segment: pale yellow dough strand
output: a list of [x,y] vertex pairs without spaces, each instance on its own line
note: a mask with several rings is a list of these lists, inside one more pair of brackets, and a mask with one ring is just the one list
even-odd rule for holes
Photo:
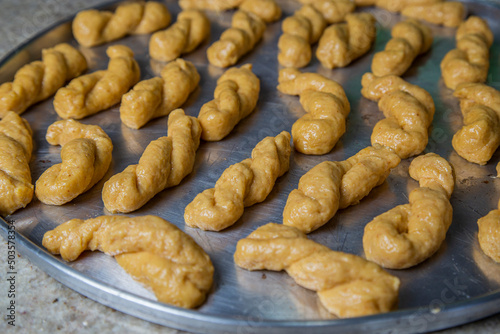
[[465,16],[465,10],[464,6],[461,2],[453,1],[447,1],[439,3],[429,4],[410,5],[404,8],[401,13],[405,16],[426,21],[438,25],[443,25],[447,27],[457,27],[462,23]]
[[299,0],[302,4],[307,5],[311,5],[320,12],[325,19],[329,24],[334,23],[342,22],[346,17],[346,15],[354,11],[356,6],[354,2],[350,0]]

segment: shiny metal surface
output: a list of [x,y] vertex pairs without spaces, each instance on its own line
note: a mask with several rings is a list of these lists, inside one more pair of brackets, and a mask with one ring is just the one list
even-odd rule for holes
[[[252,52],[237,64],[252,63],[261,83],[261,93],[256,111],[241,122],[228,137],[218,143],[202,142],[198,151],[194,171],[179,186],[163,191],[142,208],[130,215],[154,214],[169,220],[194,238],[211,257],[216,270],[213,288],[205,304],[196,310],[185,310],[156,302],[153,294],[142,287],[126,274],[113,258],[98,252],[83,254],[77,261],[67,263],[47,253],[40,243],[45,232],[72,218],[84,219],[106,214],[101,198],[103,182],[130,164],[135,164],[150,141],[167,134],[167,117],[156,119],[140,130],[132,130],[121,124],[117,106],[81,121],[87,124],[98,124],[111,136],[114,145],[113,162],[105,178],[89,191],[68,204],[59,207],[43,205],[36,199],[26,208],[6,218],[16,226],[18,250],[46,272],[75,290],[99,302],[129,314],[167,326],[198,332],[236,332],[303,333],[305,328],[312,333],[332,332],[413,333],[444,328],[468,322],[500,312],[500,267],[482,253],[477,242],[477,219],[496,207],[500,191],[500,179],[495,178],[495,166],[500,157],[498,151],[485,167],[469,163],[458,156],[451,147],[451,138],[462,122],[458,102],[444,85],[440,76],[439,65],[443,55],[455,45],[454,29],[432,26],[435,38],[431,51],[417,59],[404,78],[427,89],[434,98],[437,109],[426,152],[435,152],[449,159],[455,168],[457,178],[456,189],[451,199],[454,210],[453,223],[441,248],[432,258],[411,269],[390,272],[402,279],[398,312],[353,319],[336,319],[322,308],[315,293],[299,286],[283,272],[249,272],[236,267],[232,257],[237,241],[267,222],[281,222],[283,208],[289,192],[297,186],[299,178],[314,165],[325,160],[343,160],[370,144],[370,134],[375,123],[383,117],[376,104],[361,97],[361,77],[369,68],[374,52],[383,49],[390,36],[390,29],[401,17],[376,8],[369,8],[379,21],[376,44],[369,54],[344,69],[326,70],[314,59],[304,71],[318,72],[343,84],[352,107],[348,120],[347,131],[330,154],[322,156],[307,156],[293,151],[289,172],[280,178],[266,201],[246,209],[242,218],[233,226],[221,232],[206,232],[184,226],[183,209],[201,190],[212,187],[225,168],[248,157],[255,144],[266,136],[274,136],[283,130],[290,131],[292,123],[304,113],[297,97],[281,95],[276,89],[279,66],[276,57],[281,22],[269,24],[263,39]],[[408,177],[409,159],[393,170],[385,183],[376,189],[358,205],[342,210],[325,226],[310,234],[310,238],[333,249],[363,256],[362,237],[364,226],[375,216],[399,204],[408,203],[407,195],[418,184]],[[206,49],[229,24],[231,13],[209,13],[212,24],[211,40],[186,58],[195,64],[201,75],[200,86],[183,106],[187,114],[196,115],[203,104],[211,99],[217,80],[224,70],[206,64]],[[32,107],[23,114],[33,128],[35,146],[31,166],[34,182],[50,166],[60,161],[60,148],[50,146],[45,140],[46,128],[58,118],[52,106],[52,98]],[[70,23],[64,23],[43,33],[0,62],[0,83],[11,80],[16,70],[27,62],[40,58],[40,49],[61,42],[77,43],[71,37]],[[149,36],[133,36],[92,49],[80,48],[88,60],[91,71],[107,67],[106,46],[124,43],[132,48],[141,67],[141,80],[157,75],[164,64],[150,60],[147,53]],[[497,3],[467,3],[469,12],[486,18],[494,31],[497,40],[491,49],[490,85],[500,89],[500,10]],[[300,6],[297,2],[280,1],[286,17]],[[168,0],[167,5],[174,15],[181,11],[175,2]],[[0,233],[6,236],[7,224],[0,220]]]

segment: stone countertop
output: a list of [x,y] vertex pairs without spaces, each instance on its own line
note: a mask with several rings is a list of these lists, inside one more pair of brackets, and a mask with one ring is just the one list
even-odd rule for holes
[[[39,333],[69,333],[97,332],[112,333],[184,333],[176,330],[156,325],[122,313],[95,302],[64,286],[33,265],[30,261],[18,254],[16,261],[17,272],[16,291],[16,327],[7,325],[6,313],[8,284],[3,274],[8,272],[6,263],[7,251],[7,245],[4,239],[0,238],[0,253],[2,257],[0,268],[0,307],[2,320],[0,324],[0,332]],[[0,0],[0,59],[41,30],[72,15],[82,9],[97,5],[107,1],[99,0]],[[443,334],[463,334],[500,332],[500,313],[498,315],[467,325],[439,332]]]

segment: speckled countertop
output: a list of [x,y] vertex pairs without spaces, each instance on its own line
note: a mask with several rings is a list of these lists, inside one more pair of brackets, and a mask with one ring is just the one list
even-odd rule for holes
[[[7,246],[5,240],[0,238],[0,252],[1,256],[0,265],[0,311],[2,319],[0,323],[0,333],[10,332],[29,333],[84,333],[92,333],[96,332],[111,333],[183,333],[175,330],[159,326],[127,315],[104,306],[89,299],[60,284],[28,261],[19,254],[16,261],[17,270],[16,295],[16,327],[8,326],[6,316],[8,284],[4,275],[8,271],[6,262]],[[80,10],[106,2],[101,0],[0,0],[0,59],[41,30],[53,24],[70,16]],[[495,316],[467,325],[439,332],[446,334],[500,333],[500,314]]]

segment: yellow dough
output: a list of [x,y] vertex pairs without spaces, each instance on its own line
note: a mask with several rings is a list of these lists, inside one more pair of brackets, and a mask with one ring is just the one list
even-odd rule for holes
[[277,89],[284,94],[293,95],[300,95],[300,101],[304,109],[307,113],[296,121],[292,127],[292,134],[294,146],[297,151],[306,154],[318,155],[325,154],[331,151],[341,136],[345,133],[346,127],[346,118],[350,111],[350,104],[341,85],[319,74],[313,73],[302,73],[298,70],[293,68],[287,68],[280,70],[278,79],[279,83]]
[[16,72],[13,82],[7,82],[0,85],[0,118],[10,111],[14,111],[19,114],[23,113],[28,107],[53,95],[67,81],[78,76],[87,69],[87,63],[85,58],[79,51],[68,44],[63,43],[51,48],[42,50],[42,60],[32,62],[24,66]]
[[295,228],[278,224],[270,223],[258,228],[246,238],[238,241],[234,258],[236,265],[247,270],[269,270],[278,271],[285,270],[294,280],[298,285],[317,292],[321,303],[329,312],[341,318],[345,318],[370,315],[390,311],[396,307],[400,282],[398,278],[389,274],[377,265],[352,254],[334,251],[325,246],[308,239],[302,232]]
[[489,49],[493,42],[493,35],[486,21],[476,16],[471,16],[468,20],[462,23],[459,27],[456,34],[456,48],[448,52],[443,59],[441,63],[441,72],[446,86],[451,89],[455,89],[460,83],[475,82],[486,82],[489,66]]
[[486,216],[479,219],[477,223],[478,225],[478,238],[479,244],[484,253],[496,262],[500,264],[500,203],[499,201],[498,209],[490,211]]
[[278,43],[278,60],[280,64],[285,67],[291,67],[300,68],[308,65],[311,59],[312,55],[311,45],[318,41],[326,26],[326,21],[320,12],[310,5],[304,5],[292,15],[283,20],[282,25],[282,29],[283,33],[280,37]]
[[282,12],[280,7],[275,0],[245,0],[239,5],[239,9],[244,11],[253,13],[265,22],[268,23],[276,21],[281,18]]
[[371,69],[374,74],[379,77],[389,75],[395,75],[400,76],[406,72],[414,60],[417,56],[428,51],[432,45],[433,39],[431,29],[417,20],[413,19],[408,19],[394,25],[391,31],[392,39],[387,42],[384,51],[377,52],[372,59]]
[[260,79],[252,72],[252,64],[247,64],[237,68],[232,68],[228,70],[218,79],[216,88],[214,92],[214,100],[205,103],[200,110],[198,118],[201,124],[203,130],[202,135],[202,139],[208,141],[219,141],[229,134],[239,121],[249,115],[255,108],[259,96],[260,88]]
[[411,177],[419,182],[420,187],[412,191],[409,196],[409,204],[400,205],[376,217],[366,225],[363,238],[363,246],[366,258],[386,268],[397,269],[405,269],[416,265],[429,258],[439,249],[446,236],[447,231],[452,222],[453,210],[449,200],[454,188],[454,175],[452,166],[444,159],[433,152],[413,159],[409,171]]
[[201,128],[197,119],[186,115],[182,109],[176,109],[170,115],[168,121],[168,136],[152,141],[146,148],[137,165],[130,165],[123,171],[110,178],[104,185],[102,192],[102,199],[107,210],[112,213],[120,212],[125,213],[135,211],[144,205],[158,193],[166,188],[178,185],[184,177],[192,172],[196,153],[200,142]]
[[114,13],[109,11],[100,11],[95,9],[85,10],[78,13],[72,23],[72,28],[73,34],[78,43],[86,47],[90,47],[102,44],[122,38],[130,34],[148,34],[164,28],[170,24],[171,16],[165,5],[159,2],[153,1],[129,2],[119,5]]
[[375,6],[380,7],[392,12],[401,12],[405,8],[409,6],[423,5],[427,5],[439,3],[443,2],[445,0],[354,0],[355,6]]
[[331,69],[338,67],[344,67],[348,65],[354,60],[360,57],[369,51],[375,39],[376,33],[375,23],[376,21],[372,14],[368,13],[358,13],[354,14],[349,14],[345,17],[346,23],[336,24],[332,25],[325,30],[319,41],[316,53],[318,59],[324,67]]
[[307,5],[311,5],[321,13],[328,23],[336,23],[344,21],[346,15],[354,11],[356,6],[353,1],[349,0],[299,0],[302,4]]
[[192,9],[208,10],[219,11],[223,11],[235,8],[239,6],[244,0],[179,0],[179,5],[183,10]]
[[291,150],[290,143],[290,134],[284,131],[275,137],[265,137],[252,151],[252,157],[235,164],[226,169],[216,183],[214,188],[206,189],[195,197],[193,201],[186,206],[184,217],[187,226],[213,231],[219,231],[233,225],[243,214],[245,208],[264,201],[274,187],[276,179],[288,171]]
[[464,121],[464,126],[453,136],[452,145],[456,152],[463,158],[471,162],[483,165],[489,161],[500,144],[500,92],[489,86],[479,83],[462,83],[455,89],[454,96],[460,99],[460,105]]
[[119,265],[132,277],[153,291],[159,301],[181,307],[188,308],[193,308],[203,303],[212,284],[214,269],[209,257],[199,245],[189,236],[183,232],[174,225],[159,217],[149,215],[136,217],[118,216],[102,216],[86,220],[72,219],[45,233],[42,243],[51,254],[60,254],[65,261],[74,261],[86,250],[98,250],[115,257]]
[[0,122],[0,214],[5,216],[13,213],[17,210],[26,206],[32,200],[34,188],[32,182],[29,164],[31,157],[33,147],[32,138],[32,131],[27,121],[20,117],[15,111],[6,112]]
[[135,85],[132,90],[122,96],[120,111],[120,117],[122,122],[130,128],[139,129],[152,119],[168,115],[173,110],[181,106],[188,98],[191,92],[197,88],[200,78],[195,66],[191,62],[181,59],[177,59],[169,63],[162,69],[161,76],[142,81]]
[[205,40],[210,36],[210,22],[204,13],[198,10],[186,10],[178,14],[177,22],[168,29],[156,32],[151,37],[149,43],[149,53],[151,58],[162,61],[170,61],[179,57],[183,54],[189,53],[193,51]]
[[130,48],[122,45],[115,45],[107,48],[106,53],[110,59],[107,70],[100,70],[74,79],[65,87],[59,89],[54,98],[54,109],[61,118],[66,119],[70,118],[79,119],[89,116],[98,112],[109,108],[118,103],[124,94],[135,84],[140,80],[140,70],[138,65],[133,57],[134,55]]
[[52,145],[61,145],[61,163],[55,165],[46,170],[37,180],[35,188],[35,194],[42,203],[54,205],[61,205],[67,203],[88,190],[101,180],[111,163],[113,146],[110,137],[97,125],[86,125],[73,120],[56,121],[47,129],[46,140]]
[[426,21],[434,24],[447,26],[448,27],[458,27],[463,21],[465,14],[465,10],[464,6],[461,2],[451,1],[446,2],[430,4],[411,5],[404,8],[401,13],[405,16]]
[[364,97],[373,101],[378,101],[379,108],[383,113],[386,118],[378,122],[375,126],[372,133],[371,140],[372,145],[376,143],[393,148],[398,155],[403,159],[420,154],[425,148],[428,142],[428,129],[432,122],[435,110],[435,106],[432,97],[427,91],[420,87],[409,83],[397,76],[391,75],[378,78],[370,73],[365,73],[362,78],[362,85],[363,87],[361,92]]
[[390,148],[378,145],[367,147],[345,161],[337,162],[325,161],[315,166],[300,178],[298,188],[293,190],[289,195],[283,213],[283,224],[297,228],[305,233],[309,233],[324,225],[334,216],[338,209],[342,209],[358,203],[363,198],[368,195],[373,188],[383,183],[389,174],[391,169],[397,166],[400,162],[400,158]]

